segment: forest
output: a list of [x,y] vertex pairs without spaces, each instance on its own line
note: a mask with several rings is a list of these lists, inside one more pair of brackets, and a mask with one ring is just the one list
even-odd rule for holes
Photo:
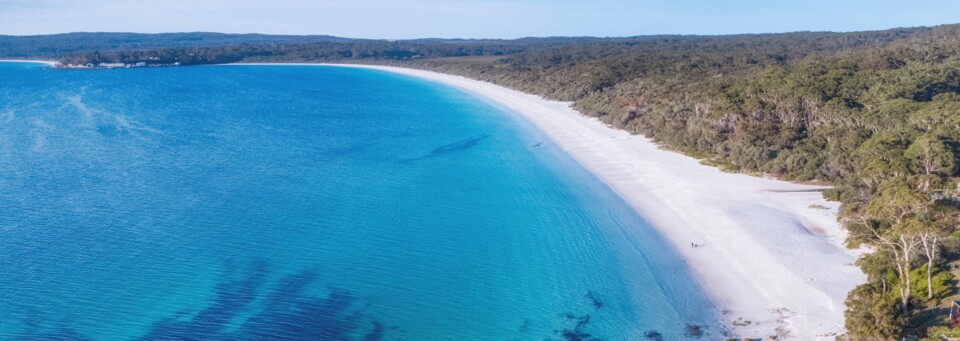
[[845,316],[849,337],[858,340],[891,340],[910,337],[960,336],[960,329],[946,318],[950,301],[957,298],[957,276],[951,271],[960,261],[960,166],[960,25],[845,33],[809,32],[779,34],[712,36],[656,36],[617,38],[532,38],[513,40],[354,40],[223,44],[157,48],[93,49],[53,55],[65,64],[134,63],[191,65],[236,62],[342,62],[398,65],[467,76],[554,99],[574,102],[577,109],[617,128],[649,136],[662,145],[727,171],[776,176],[781,179],[832,185],[823,195],[842,204],[839,220],[849,232],[848,245],[855,248],[866,244],[875,250],[857,261],[869,279],[849,294]]
[[776,176],[788,180],[832,184],[835,188],[824,193],[828,199],[842,201],[841,221],[849,233],[848,243],[852,248],[866,244],[877,250],[858,261],[869,280],[848,294],[846,315],[847,332],[856,340],[892,340],[907,336],[958,335],[946,312],[956,290],[956,276],[950,271],[958,257],[958,144],[960,137],[960,26],[943,27],[848,34],[803,33],[779,35],[673,38],[642,42],[597,42],[532,50],[490,62],[416,61],[420,67],[481,79],[561,100],[574,101],[580,112],[597,117],[613,126],[652,137],[663,145],[729,171]]
[[232,34],[197,32],[189,33],[172,33],[150,34],[128,33],[79,33],[73,33],[33,36],[20,36],[0,35],[0,56],[7,58],[58,58],[66,55],[94,51],[122,51],[170,48],[224,46],[256,43],[265,44],[349,41],[351,39],[328,36],[293,36],[250,34]]
[[775,176],[782,179],[834,185],[824,193],[828,199],[842,202],[840,220],[849,233],[848,246],[868,245],[876,250],[857,261],[869,280],[849,293],[845,315],[849,337],[861,340],[893,340],[908,336],[931,337],[960,334],[948,317],[949,305],[957,291],[955,275],[950,271],[960,255],[958,164],[960,133],[960,25],[854,33],[806,33],[709,37],[670,37],[641,41],[597,41],[531,49],[492,61],[412,61],[405,64],[484,80],[559,100],[572,101],[582,113],[597,117],[615,127],[651,137],[663,145],[729,171]]

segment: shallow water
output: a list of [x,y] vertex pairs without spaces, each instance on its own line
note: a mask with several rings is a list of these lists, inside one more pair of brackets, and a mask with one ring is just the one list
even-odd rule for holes
[[580,340],[587,334],[603,340],[637,340],[653,329],[668,339],[686,339],[687,324],[703,325],[716,338],[711,305],[690,278],[682,261],[646,223],[610,190],[516,116],[456,89],[374,70],[302,66],[225,66],[84,71],[44,69],[38,64],[0,63],[0,324],[0,339],[183,339],[512,340]]

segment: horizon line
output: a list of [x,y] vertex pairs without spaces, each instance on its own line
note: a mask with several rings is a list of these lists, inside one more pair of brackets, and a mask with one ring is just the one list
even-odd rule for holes
[[26,38],[76,34],[126,34],[149,35],[182,34],[210,34],[233,35],[255,35],[281,37],[327,37],[351,40],[405,41],[418,40],[472,40],[479,41],[500,40],[507,41],[529,39],[570,38],[618,39],[631,38],[654,37],[720,37],[797,34],[806,33],[831,33],[835,34],[879,32],[896,30],[917,29],[931,29],[948,26],[959,26],[960,22],[934,25],[907,26],[893,27],[881,29],[841,31],[824,30],[820,31],[814,30],[781,31],[777,32],[752,32],[708,34],[663,33],[620,36],[567,35],[531,36],[524,36],[512,38],[476,38],[454,37],[386,38],[362,38],[339,36],[328,34],[292,34],[249,32],[243,33],[219,31],[174,31],[152,32],[116,31],[76,31],[56,33],[34,34],[21,35],[0,33],[1,36]]

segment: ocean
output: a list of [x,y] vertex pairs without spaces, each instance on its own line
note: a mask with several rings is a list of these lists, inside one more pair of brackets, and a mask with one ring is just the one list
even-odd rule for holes
[[650,225],[617,195],[516,114],[460,90],[414,78],[374,70],[321,66],[219,66],[93,70],[56,70],[32,63],[0,63],[0,339],[47,340],[593,340],[696,339],[697,328],[717,339],[716,312],[687,271],[687,266]]

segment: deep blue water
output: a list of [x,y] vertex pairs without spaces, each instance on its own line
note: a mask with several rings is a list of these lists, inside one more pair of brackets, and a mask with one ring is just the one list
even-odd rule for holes
[[36,64],[0,62],[0,339],[193,340],[309,339],[354,340],[578,340],[589,334],[602,340],[640,340],[652,329],[668,340],[685,338],[686,324],[710,325],[714,319],[711,306],[687,274],[685,265],[635,212],[599,181],[515,115],[458,90],[416,79],[371,70],[302,66],[227,66],[79,71],[45,69]]

